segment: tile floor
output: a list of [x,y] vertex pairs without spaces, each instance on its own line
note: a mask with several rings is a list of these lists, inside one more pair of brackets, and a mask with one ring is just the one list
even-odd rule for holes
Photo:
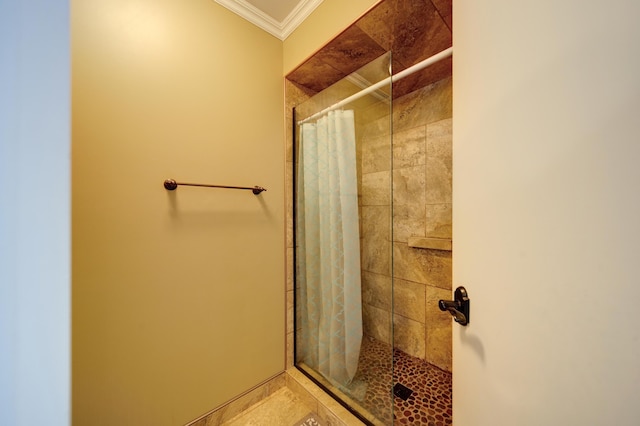
[[309,412],[307,406],[303,403],[298,395],[288,388],[284,387],[274,393],[267,398],[235,417],[221,424],[223,426],[299,426],[300,422]]
[[206,415],[190,423],[189,426],[320,426],[363,426],[362,422],[320,388],[295,367],[275,377],[243,395]]
[[[391,347],[372,339],[365,339],[362,346],[359,369],[349,389],[344,389],[351,397],[351,405],[359,405],[370,412],[367,416],[374,425],[405,425],[448,426],[452,424],[451,374],[421,360],[397,350],[393,350],[394,369],[392,369]],[[222,421],[216,421],[214,414],[193,424],[199,426],[210,426],[214,425],[233,426],[356,426],[364,425],[296,368],[287,371],[270,385],[274,390],[265,398],[245,409],[235,416]],[[406,400],[391,395],[391,387],[396,383],[400,383],[414,391]],[[313,413],[317,421],[301,422]],[[391,401],[393,397],[393,412]]]
[[394,383],[400,383],[414,391],[406,401],[394,396],[394,414],[395,418],[394,425],[414,425],[439,426],[452,425],[452,377],[450,372],[445,371],[422,360],[408,355],[395,349],[394,354],[396,365],[394,373]]
[[[386,424],[403,425],[445,426],[452,424],[452,389],[451,373],[440,369],[421,359],[411,356],[397,349],[393,349],[393,367],[390,355],[391,346],[370,338],[364,338],[362,346],[359,369],[354,379],[368,384],[362,405],[369,410]],[[393,423],[391,419],[390,400],[392,396],[390,389],[395,383],[399,383],[414,391],[406,401],[394,395]]]

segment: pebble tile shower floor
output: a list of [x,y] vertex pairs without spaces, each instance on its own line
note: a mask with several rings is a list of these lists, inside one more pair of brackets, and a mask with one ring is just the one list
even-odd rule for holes
[[[392,350],[395,363],[392,382],[392,369],[390,353],[391,349],[388,345],[369,338],[363,338],[359,367],[351,386],[366,387],[364,398],[361,402],[365,408],[386,424],[403,425],[443,426],[452,424],[452,397],[451,374],[418,358],[409,355],[397,349]],[[396,383],[400,383],[413,391],[406,401],[394,396],[393,424],[391,420],[391,414],[389,410],[391,394],[390,386]]]

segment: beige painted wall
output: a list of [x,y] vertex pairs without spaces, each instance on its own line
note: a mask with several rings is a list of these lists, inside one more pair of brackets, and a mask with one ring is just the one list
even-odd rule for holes
[[[72,89],[73,341],[73,423],[79,425],[182,425],[284,369],[284,196],[282,42],[211,1],[110,1],[84,0],[72,2]],[[269,190],[258,197],[247,191],[181,187],[169,193],[161,185],[169,177],[184,181],[246,186],[261,185]]]
[[355,21],[368,10],[381,0],[351,0],[347,1],[341,0],[325,0],[316,9],[283,43],[284,52],[283,63],[283,70],[286,75],[325,44],[331,40]]

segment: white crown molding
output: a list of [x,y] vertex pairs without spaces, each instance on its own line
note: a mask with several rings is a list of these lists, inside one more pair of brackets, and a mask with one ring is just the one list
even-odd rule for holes
[[285,40],[324,0],[302,0],[296,6],[281,23],[261,10],[244,0],[215,0],[215,2],[221,5],[281,40]]
[[324,0],[304,0],[299,2],[297,6],[292,11],[282,22],[283,28],[281,40],[285,39],[308,17]]

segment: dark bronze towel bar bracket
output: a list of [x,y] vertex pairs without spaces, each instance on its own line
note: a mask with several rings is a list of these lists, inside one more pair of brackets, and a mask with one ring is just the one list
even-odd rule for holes
[[175,190],[179,185],[186,186],[208,187],[213,188],[239,189],[244,190],[251,190],[256,196],[267,189],[259,186],[249,187],[228,186],[220,185],[199,184],[191,183],[187,183],[177,182],[172,179],[166,179],[164,182],[165,189],[170,190]]

